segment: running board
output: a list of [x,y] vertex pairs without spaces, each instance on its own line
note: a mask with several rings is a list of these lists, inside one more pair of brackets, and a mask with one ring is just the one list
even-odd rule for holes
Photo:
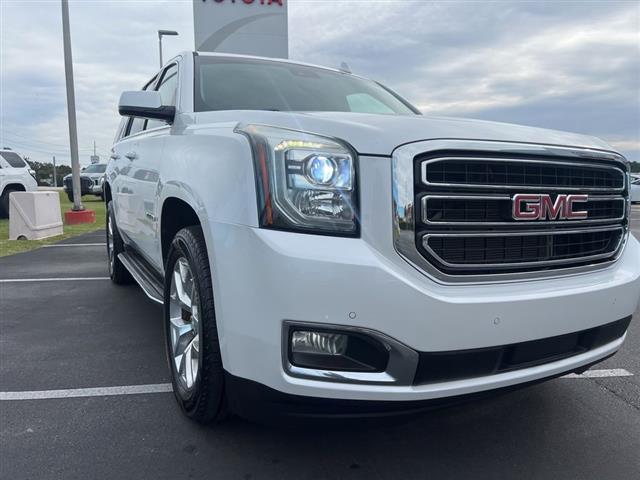
[[152,300],[160,304],[163,304],[163,286],[161,282],[153,272],[134,254],[130,252],[123,252],[118,255],[118,258],[136,281],[147,296]]

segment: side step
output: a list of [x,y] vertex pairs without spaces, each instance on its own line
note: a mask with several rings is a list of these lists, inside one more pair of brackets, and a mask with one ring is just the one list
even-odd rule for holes
[[151,268],[146,265],[144,261],[135,254],[127,251],[119,254],[118,258],[129,272],[145,293],[150,299],[160,304],[163,304],[163,285],[161,280],[156,273],[151,270]]

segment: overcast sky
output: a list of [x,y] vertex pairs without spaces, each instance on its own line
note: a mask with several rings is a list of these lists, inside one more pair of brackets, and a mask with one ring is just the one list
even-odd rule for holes
[[[374,78],[397,90],[427,114],[473,117],[560,129],[594,135],[605,139],[630,159],[640,162],[640,1],[542,2],[438,2],[399,0],[289,0],[290,58],[335,67],[346,61],[354,72]],[[118,121],[117,104],[120,91],[139,88],[157,69],[157,29],[175,29],[181,36],[164,38],[165,58],[193,47],[192,1],[91,1],[70,2],[71,27],[81,163],[88,163],[94,139],[101,157],[106,160]],[[0,142],[42,162],[53,156],[68,163],[68,137],[62,44],[60,1],[0,1]]]

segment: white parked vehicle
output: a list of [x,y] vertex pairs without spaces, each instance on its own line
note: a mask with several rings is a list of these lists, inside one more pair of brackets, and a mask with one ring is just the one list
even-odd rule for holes
[[185,52],[169,62],[139,91],[122,93],[119,110],[123,117],[106,174],[107,234],[111,277],[116,284],[135,279],[152,299],[163,304],[168,355],[176,398],[188,416],[202,422],[221,419],[228,411],[250,418],[278,418],[282,415],[326,417],[403,414],[464,396],[519,386],[588,368],[619,350],[640,295],[640,244],[628,233],[628,162],[603,141],[582,135],[491,122],[424,116],[391,90],[375,82],[341,71],[280,60]]
[[631,175],[631,185],[630,190],[631,202],[634,203],[640,203],[640,176],[635,175]]
[[[80,177],[81,195],[92,194],[103,198],[103,186],[107,164],[103,163],[89,164],[81,170]],[[64,189],[67,194],[69,201],[73,202],[73,197],[72,174],[68,174],[63,179],[63,183]]]
[[9,212],[9,197],[12,192],[17,191],[33,191],[37,190],[37,183],[34,177],[35,173],[18,153],[8,148],[2,148],[0,151],[0,217],[8,218]]

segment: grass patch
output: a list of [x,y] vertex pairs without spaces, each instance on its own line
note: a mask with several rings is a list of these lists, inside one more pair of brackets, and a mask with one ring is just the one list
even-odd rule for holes
[[[105,224],[106,207],[104,202],[98,197],[91,195],[81,197],[85,208],[95,210],[96,222],[92,224],[68,225],[63,226],[64,234],[41,240],[8,240],[9,232],[9,219],[0,219],[0,257],[10,255],[27,251],[68,238],[82,234],[103,229]],[[72,205],[64,191],[59,191],[61,211],[64,219],[64,212],[70,210]]]

